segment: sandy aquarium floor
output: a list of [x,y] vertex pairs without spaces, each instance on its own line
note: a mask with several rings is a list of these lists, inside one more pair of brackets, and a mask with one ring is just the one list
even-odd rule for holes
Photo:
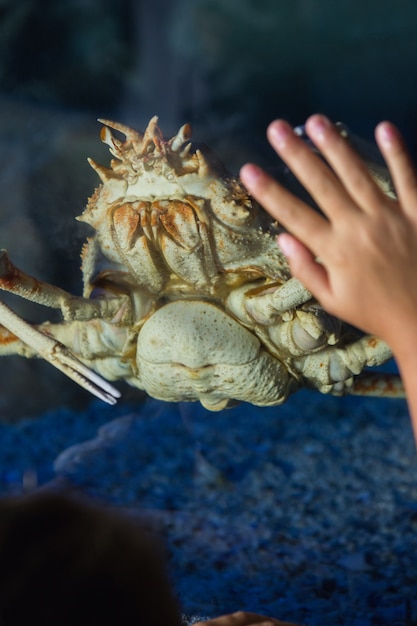
[[172,575],[185,615],[185,623],[192,623],[196,616],[212,616],[242,608],[313,626],[334,625],[365,626],[382,624],[411,626],[417,623],[417,459],[405,402],[379,399],[334,398],[303,390],[282,406],[265,409],[244,405],[218,413],[209,413],[198,404],[170,404],[148,399],[135,405],[110,407],[94,401],[84,413],[63,409],[11,424],[0,424],[1,494],[41,489],[75,487],[85,494],[134,515],[144,512],[154,521],[168,548]]

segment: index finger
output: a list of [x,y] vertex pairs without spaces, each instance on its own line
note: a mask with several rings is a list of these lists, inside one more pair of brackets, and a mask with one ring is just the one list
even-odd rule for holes
[[314,254],[318,254],[322,244],[322,238],[330,231],[330,223],[314,209],[295,196],[257,166],[253,164],[246,164],[241,169],[240,174],[242,182],[259,203],[281,224],[301,241],[307,244]]

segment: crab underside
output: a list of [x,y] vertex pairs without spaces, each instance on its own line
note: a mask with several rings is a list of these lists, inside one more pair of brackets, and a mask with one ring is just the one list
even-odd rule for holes
[[114,403],[121,393],[108,381],[124,380],[154,397],[168,401],[199,401],[210,410],[220,410],[240,400],[262,406],[279,405],[293,392],[305,386],[336,395],[351,393],[400,397],[404,392],[399,376],[370,373],[367,368],[385,363],[391,356],[390,348],[376,337],[366,335],[325,312],[314,298],[291,274],[284,256],[275,242],[279,228],[209,150],[195,149],[190,142],[191,130],[187,123],[169,141],[164,139],[154,117],[143,134],[115,122],[103,121],[101,137],[114,157],[108,168],[89,160],[102,181],[78,219],[91,225],[96,233],[85,242],[82,252],[83,294],[80,298],[24,273],[13,265],[5,250],[0,254],[0,289],[62,312],[63,323],[29,324],[0,302],[0,355],[17,354],[27,357],[42,356],[103,401]]

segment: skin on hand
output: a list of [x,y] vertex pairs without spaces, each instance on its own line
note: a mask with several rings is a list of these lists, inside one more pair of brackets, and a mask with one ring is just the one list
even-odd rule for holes
[[412,163],[398,130],[388,122],[380,123],[376,130],[376,140],[389,168],[399,200],[386,196],[373,179],[362,161],[327,118],[321,115],[314,115],[306,122],[306,132],[332,169],[303,142],[286,122],[279,119],[270,125],[267,132],[270,143],[311,195],[323,212],[323,216],[294,196],[254,164],[246,164],[241,171],[242,181],[251,193],[275,219],[290,232],[279,235],[279,244],[288,258],[292,273],[310,290],[328,312],[343,319],[367,332],[381,337],[395,350],[398,341],[400,349],[403,339],[398,332],[398,326],[413,327],[417,335],[417,180]]
[[[297,136],[286,122],[278,119],[268,127],[268,137],[272,146],[314,199],[322,211],[321,215],[280,185],[257,166],[248,163],[241,169],[241,178],[248,190],[288,232],[279,236],[279,244],[288,259],[292,273],[310,290],[328,312],[387,341],[397,357],[409,395],[417,441],[417,388],[414,382],[417,363],[417,178],[403,140],[396,128],[388,122],[380,123],[376,130],[376,140],[390,171],[399,200],[386,196],[373,179],[365,165],[326,117],[316,114],[306,122],[306,132],[331,167],[325,163]],[[199,623],[194,626],[295,626],[275,619],[250,613],[239,612]]]
[[241,611],[228,615],[226,615],[203,622],[198,622],[193,626],[269,626],[297,626],[294,624],[280,621],[276,619],[252,613]]
[[417,443],[417,301],[417,177],[411,160],[399,131],[390,122],[381,122],[376,129],[376,140],[388,167],[396,190],[397,200],[385,195],[371,176],[365,165],[327,118],[321,115],[314,115],[306,122],[306,132],[328,163],[319,158],[293,131],[285,121],[277,120],[270,125],[267,132],[270,143],[317,203],[323,214],[317,212],[280,185],[254,164],[246,164],[241,170],[242,181],[249,191],[288,232],[279,236],[278,243],[288,258],[292,274],[300,280],[328,312],[384,340],[391,348],[397,360],[408,398],[415,437]]

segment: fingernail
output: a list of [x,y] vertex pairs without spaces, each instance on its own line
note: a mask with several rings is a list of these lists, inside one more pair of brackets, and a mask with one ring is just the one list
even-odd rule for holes
[[293,130],[291,126],[286,122],[282,120],[276,120],[270,124],[267,130],[268,138],[273,141],[275,147],[279,148],[284,146],[289,136],[293,134]]
[[277,241],[277,242],[282,251],[286,257],[290,257],[291,256],[292,248],[292,243],[291,238],[286,234],[288,233],[282,233],[276,237]]
[[249,185],[255,182],[259,179],[262,174],[262,169],[256,165],[251,163],[243,165],[240,171],[240,175],[243,182]]
[[322,115],[313,115],[306,123],[306,128],[310,136],[316,140],[320,140],[323,139],[325,133],[331,126],[331,122],[326,116]]
[[377,130],[378,138],[382,141],[387,144],[392,142],[395,137],[395,131],[392,125],[388,122],[382,122],[378,125]]

